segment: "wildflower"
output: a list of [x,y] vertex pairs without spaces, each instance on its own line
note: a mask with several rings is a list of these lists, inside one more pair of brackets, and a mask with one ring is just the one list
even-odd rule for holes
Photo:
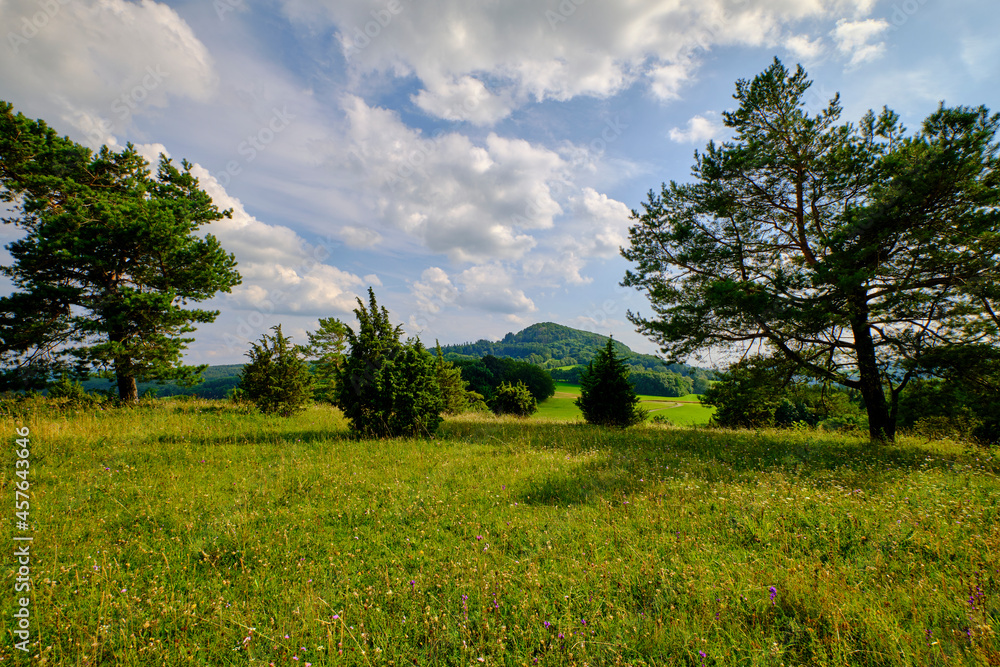
[[772,606],[775,604],[774,601],[777,595],[777,591],[776,587],[772,586],[769,589],[770,595],[770,599]]

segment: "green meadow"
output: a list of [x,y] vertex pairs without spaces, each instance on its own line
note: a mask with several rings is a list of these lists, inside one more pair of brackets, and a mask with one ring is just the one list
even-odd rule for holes
[[[3,601],[2,664],[91,665],[694,665],[1000,665],[1000,462],[992,451],[904,438],[893,446],[874,446],[860,438],[816,432],[732,432],[647,425],[621,432],[568,421],[467,416],[448,419],[435,438],[372,441],[352,438],[337,410],[318,406],[288,420],[255,416],[221,401],[166,401],[138,408],[85,413],[24,414],[0,418],[12,445],[16,427],[30,427],[32,634],[29,656],[13,649],[15,561],[7,551]],[[6,544],[13,545],[14,455],[7,454],[0,478],[7,503]]]
[[[691,394],[683,397],[669,398],[654,396],[640,396],[640,405],[649,412],[650,417],[659,415],[669,419],[672,424],[680,426],[698,426],[707,424],[714,412],[714,408],[702,406],[697,395]],[[548,421],[583,420],[582,414],[573,401],[580,397],[581,386],[557,381],[555,395],[539,404],[535,418]]]

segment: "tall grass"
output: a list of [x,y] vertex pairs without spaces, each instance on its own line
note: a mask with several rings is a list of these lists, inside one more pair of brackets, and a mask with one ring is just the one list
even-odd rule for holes
[[[57,665],[793,665],[892,665],[999,664],[1000,462],[988,452],[907,440],[889,448],[815,432],[731,432],[645,427],[619,432],[579,424],[469,416],[448,420],[436,439],[369,441],[351,438],[337,412],[317,407],[289,420],[240,413],[227,405],[196,401],[90,414],[4,418],[4,433],[26,424],[32,429],[33,615],[33,662]],[[5,635],[0,658],[13,664],[14,566],[8,556],[3,607]],[[0,474],[4,498],[13,498],[14,462],[9,455]],[[13,530],[13,502],[3,524]]]

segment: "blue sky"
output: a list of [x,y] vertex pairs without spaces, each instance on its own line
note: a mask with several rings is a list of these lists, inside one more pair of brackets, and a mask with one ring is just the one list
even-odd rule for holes
[[[816,108],[839,91],[846,121],[858,119],[868,108],[892,107],[912,130],[940,103],[1000,107],[1000,7],[992,0],[627,0],[510,0],[502,3],[455,0],[209,0],[168,2],[109,0],[0,0],[0,24],[7,29],[0,61],[0,98],[90,147],[134,143],[152,159],[160,152],[194,163],[204,188],[235,215],[210,229],[238,259],[244,284],[208,304],[223,312],[215,323],[200,328],[186,358],[193,363],[240,363],[250,342],[278,322],[301,343],[321,316],[351,320],[355,299],[371,285],[397,322],[429,344],[493,338],[545,320],[615,336],[637,350],[656,351],[626,322],[625,311],[649,312],[643,295],[617,286],[628,266],[617,251],[626,241],[630,214],[661,181],[688,179],[694,150],[726,135],[719,112],[731,108],[735,80],[754,77],[777,56],[790,66],[801,63],[813,78]],[[17,236],[14,227],[0,229],[4,244]]]

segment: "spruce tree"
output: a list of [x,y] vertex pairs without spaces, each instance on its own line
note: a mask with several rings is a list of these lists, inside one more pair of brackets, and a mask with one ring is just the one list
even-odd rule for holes
[[443,403],[443,413],[451,415],[460,414],[470,409],[470,393],[467,387],[467,383],[463,380],[461,370],[444,359],[440,344],[438,341],[435,352],[435,372]]
[[614,354],[613,339],[609,338],[605,349],[598,351],[581,378],[581,397],[575,401],[587,423],[624,428],[639,423],[645,419],[646,412],[639,407],[639,399],[628,379],[629,373],[628,367]]

